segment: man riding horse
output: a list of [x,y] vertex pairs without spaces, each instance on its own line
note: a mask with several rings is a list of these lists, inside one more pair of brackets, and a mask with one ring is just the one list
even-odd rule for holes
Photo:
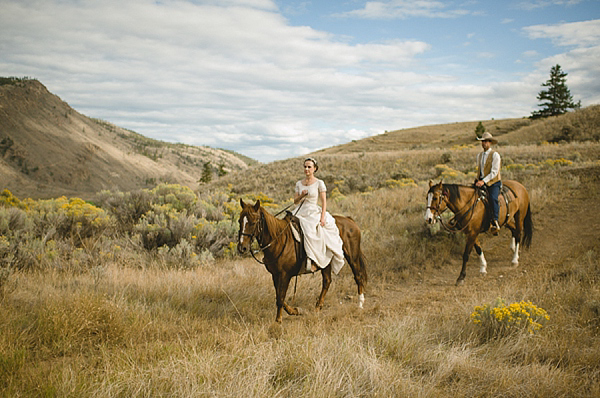
[[492,144],[496,144],[499,142],[489,133],[485,131],[481,138],[477,138],[481,143],[483,150],[477,156],[477,179],[475,183],[475,187],[482,188],[485,184],[488,194],[488,199],[492,207],[491,210],[492,215],[491,220],[491,231],[493,235],[497,235],[500,228],[498,221],[499,207],[498,198],[502,185],[500,172],[501,164],[501,157],[498,152],[492,150]]

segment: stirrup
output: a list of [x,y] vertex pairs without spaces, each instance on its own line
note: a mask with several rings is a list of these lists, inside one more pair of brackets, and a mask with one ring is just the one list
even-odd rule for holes
[[500,227],[497,220],[493,220],[492,223],[491,231],[494,236],[497,236],[499,231]]

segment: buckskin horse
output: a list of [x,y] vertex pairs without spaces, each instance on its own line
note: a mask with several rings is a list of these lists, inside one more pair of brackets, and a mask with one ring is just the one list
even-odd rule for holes
[[[462,285],[466,276],[466,266],[471,252],[474,247],[481,261],[480,274],[487,274],[487,263],[478,238],[479,234],[488,230],[491,218],[485,204],[488,200],[481,196],[481,190],[474,187],[454,184],[443,184],[441,180],[437,185],[430,181],[427,196],[427,205],[425,220],[432,225],[438,218],[446,229],[456,232],[463,232],[466,236],[466,244],[463,254],[462,269],[456,282],[457,286]],[[509,189],[503,189],[499,197],[499,222],[510,230],[512,234],[511,248],[513,252],[512,265],[518,266],[520,242],[525,248],[530,246],[533,234],[533,223],[528,192],[522,184],[512,180],[505,180],[502,184]],[[453,218],[447,223],[443,222],[441,215],[446,209],[450,209],[454,214]]]
[[[275,289],[277,310],[276,322],[282,323],[282,309],[290,315],[299,315],[298,309],[288,306],[285,300],[291,278],[301,273],[306,260],[303,245],[295,239],[290,214],[283,219],[278,219],[263,208],[258,200],[254,205],[247,204],[240,198],[240,204],[242,208],[239,218],[238,252],[242,254],[251,252],[252,240],[256,239],[260,250],[264,253],[263,262],[267,270],[271,274]],[[359,307],[363,307],[365,285],[367,281],[366,260],[360,248],[361,234],[359,227],[351,218],[342,216],[334,216],[338,228],[343,242],[343,253],[354,274],[354,279],[358,287]],[[330,264],[321,270],[322,276],[322,289],[315,308],[319,311],[323,306],[325,297],[332,280],[332,270]]]

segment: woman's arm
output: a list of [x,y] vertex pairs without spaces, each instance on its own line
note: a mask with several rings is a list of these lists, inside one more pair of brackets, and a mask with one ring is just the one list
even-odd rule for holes
[[301,193],[295,192],[294,197],[294,204],[298,204],[306,195],[307,197],[308,192],[305,190]]
[[323,191],[319,193],[319,194],[321,202],[321,214],[320,225],[323,226],[325,225],[326,217],[326,191]]

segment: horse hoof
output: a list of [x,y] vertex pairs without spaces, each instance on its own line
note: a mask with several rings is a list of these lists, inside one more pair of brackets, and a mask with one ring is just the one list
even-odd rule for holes
[[300,308],[295,308],[294,311],[295,309],[295,314],[293,314],[299,316],[304,315],[304,310],[303,310]]
[[456,286],[460,286],[464,285],[464,279],[459,279],[458,281],[457,279]]

